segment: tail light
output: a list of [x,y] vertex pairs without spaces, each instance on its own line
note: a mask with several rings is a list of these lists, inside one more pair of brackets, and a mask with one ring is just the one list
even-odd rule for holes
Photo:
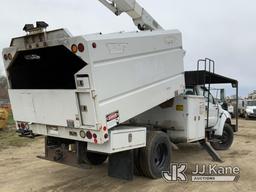
[[92,43],[92,47],[95,48],[97,47],[97,45],[94,41],[94,43]]
[[86,136],[88,139],[92,139],[92,133],[89,131],[86,132]]
[[73,44],[71,47],[71,51],[74,53],[77,53],[78,49],[77,45]]
[[81,43],[79,43],[78,46],[78,50],[81,52],[85,51],[84,50],[84,45]]

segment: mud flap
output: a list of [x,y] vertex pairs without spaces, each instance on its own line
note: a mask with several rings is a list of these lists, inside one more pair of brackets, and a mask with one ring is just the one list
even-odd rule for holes
[[134,168],[133,151],[131,150],[127,151],[121,152],[113,154],[112,153],[109,157],[108,174],[111,177],[128,180],[133,180],[134,176]]

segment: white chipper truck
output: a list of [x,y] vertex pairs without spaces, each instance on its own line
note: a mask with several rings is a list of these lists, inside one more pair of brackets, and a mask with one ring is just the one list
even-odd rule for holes
[[25,25],[24,30],[28,33],[22,37],[13,38],[9,47],[3,50],[3,58],[9,85],[9,94],[17,127],[21,132],[41,135],[45,135],[45,159],[76,166],[85,163],[97,165],[102,163],[108,158],[108,175],[125,179],[132,179],[134,170],[141,175],[153,178],[160,178],[163,171],[169,170],[171,159],[171,149],[172,143],[187,142],[200,142],[217,161],[219,157],[208,144],[208,140],[215,149],[227,149],[231,146],[233,139],[233,132],[237,128],[232,128],[229,114],[216,103],[204,85],[214,83],[231,83],[237,85],[237,81],[219,76],[205,70],[184,73],[183,59],[185,52],[182,47],[182,40],[181,33],[177,30],[165,30],[134,0],[98,0],[117,15],[124,12],[131,16],[140,32],[105,34],[93,34],[73,37],[65,28],[46,32],[47,23],[39,22]]

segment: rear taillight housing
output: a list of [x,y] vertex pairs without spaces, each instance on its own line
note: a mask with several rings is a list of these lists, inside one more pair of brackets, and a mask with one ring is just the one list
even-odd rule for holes
[[84,50],[85,49],[83,44],[81,42],[80,44],[79,42],[78,47],[79,52],[83,52]]

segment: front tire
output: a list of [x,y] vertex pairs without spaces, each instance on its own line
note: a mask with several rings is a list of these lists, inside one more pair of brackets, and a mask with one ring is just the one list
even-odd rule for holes
[[233,140],[234,134],[233,129],[230,125],[226,123],[224,126],[223,133],[224,134],[220,137],[216,139],[220,139],[219,140],[218,142],[211,142],[212,147],[216,150],[226,150],[230,148],[233,142]]
[[150,131],[147,135],[147,144],[145,148],[140,149],[140,167],[142,172],[144,176],[154,179],[161,178],[163,170],[164,171],[169,171],[171,159],[171,145],[170,141],[168,137],[164,132],[156,131]]

